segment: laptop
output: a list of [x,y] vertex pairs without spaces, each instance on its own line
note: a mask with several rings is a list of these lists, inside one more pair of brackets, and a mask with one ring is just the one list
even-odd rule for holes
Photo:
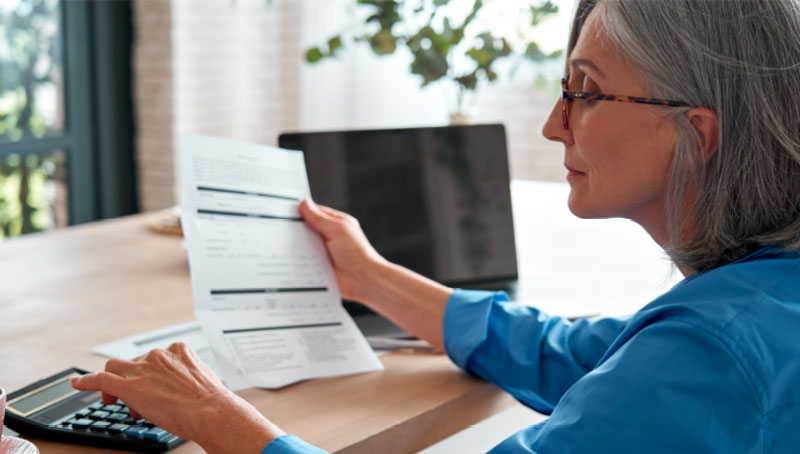
[[[279,147],[304,151],[311,193],[316,202],[349,213],[358,219],[369,241],[383,257],[446,285],[461,288],[513,291],[518,274],[511,201],[506,135],[502,123],[437,127],[282,133],[279,138]],[[345,302],[345,306],[367,336],[405,336],[403,331],[358,303]]]

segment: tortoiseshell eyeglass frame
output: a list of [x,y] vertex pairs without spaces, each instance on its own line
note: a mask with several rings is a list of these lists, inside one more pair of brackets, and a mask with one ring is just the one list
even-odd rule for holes
[[569,106],[572,99],[579,99],[603,101],[612,101],[634,103],[673,107],[691,107],[688,104],[677,101],[666,100],[619,95],[596,93],[568,90],[567,78],[561,78],[562,92],[561,103],[563,127],[565,131],[569,129],[569,124],[568,120],[570,111]]

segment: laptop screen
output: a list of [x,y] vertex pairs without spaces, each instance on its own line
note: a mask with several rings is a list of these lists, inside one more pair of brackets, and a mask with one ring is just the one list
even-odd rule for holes
[[517,272],[505,131],[502,124],[398,129],[300,133],[284,133],[279,138],[279,147],[304,151],[311,192],[315,202],[349,213],[358,219],[367,237],[378,252],[387,259],[449,286],[465,286],[471,284],[516,279]]

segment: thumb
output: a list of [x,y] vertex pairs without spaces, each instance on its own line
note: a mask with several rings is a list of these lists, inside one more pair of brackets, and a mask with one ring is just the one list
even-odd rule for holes
[[300,214],[304,220],[310,227],[324,236],[327,237],[331,227],[333,218],[322,210],[319,205],[318,205],[310,199],[304,199],[300,204],[298,208]]

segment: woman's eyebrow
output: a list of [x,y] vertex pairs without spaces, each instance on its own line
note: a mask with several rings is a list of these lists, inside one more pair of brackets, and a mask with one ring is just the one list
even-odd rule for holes
[[582,67],[586,67],[590,68],[601,77],[605,77],[604,73],[600,69],[595,63],[588,59],[582,58],[578,58],[569,60],[569,65],[571,69],[579,69]]

